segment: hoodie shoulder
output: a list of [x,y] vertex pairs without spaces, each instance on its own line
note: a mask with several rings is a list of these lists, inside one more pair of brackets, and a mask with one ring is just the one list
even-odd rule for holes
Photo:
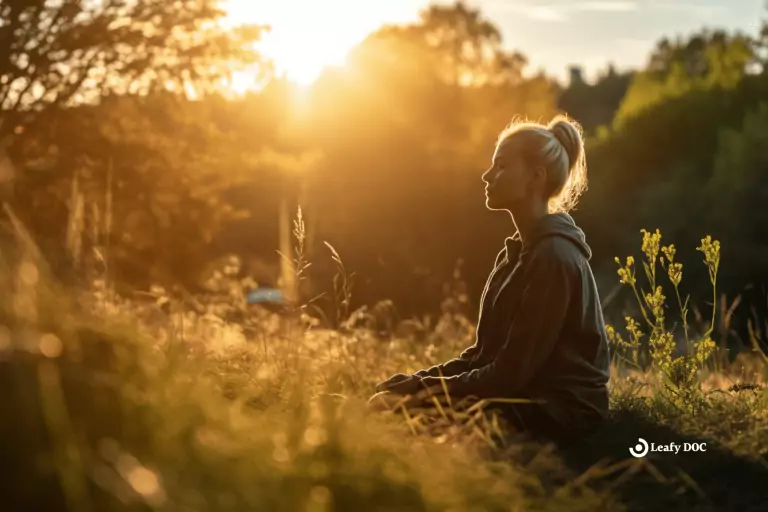
[[540,240],[535,249],[533,257],[537,259],[541,258],[550,260],[554,263],[558,263],[570,268],[576,268],[580,267],[586,257],[581,247],[574,241],[566,237],[558,236],[550,236]]
[[571,216],[563,213],[557,214],[550,214],[541,219],[529,239],[529,245],[537,245],[546,240],[552,238],[562,239],[568,242],[577,249],[585,256],[587,260],[591,259],[591,250],[586,241],[585,234],[575,223]]

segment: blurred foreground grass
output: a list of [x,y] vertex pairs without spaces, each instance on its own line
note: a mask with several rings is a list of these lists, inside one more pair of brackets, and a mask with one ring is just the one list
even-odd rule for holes
[[[350,511],[389,510],[438,511],[507,510],[765,510],[768,442],[763,358],[745,355],[718,372],[700,372],[707,406],[688,413],[664,400],[653,374],[613,367],[611,423],[583,443],[563,451],[521,440],[489,417],[440,411],[413,416],[399,414],[365,415],[365,402],[377,381],[399,371],[413,371],[450,356],[467,345],[472,330],[461,322],[452,330],[443,325],[424,340],[378,337],[369,329],[327,330],[275,318],[247,331],[212,314],[203,315],[168,306],[168,301],[144,302],[122,300],[103,290],[77,295],[56,285],[30,243],[21,243],[21,249],[3,251],[0,274],[3,293],[0,314],[0,436],[6,476],[1,481],[4,510],[179,510]],[[706,453],[654,454],[635,460],[627,451],[641,437],[653,443],[707,442]]]

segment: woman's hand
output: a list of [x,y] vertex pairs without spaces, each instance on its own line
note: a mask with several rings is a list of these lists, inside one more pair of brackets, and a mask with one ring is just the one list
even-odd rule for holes
[[388,379],[376,385],[375,389],[377,392],[390,391],[392,387],[399,383],[410,380],[416,378],[415,376],[410,374],[399,373],[393,375]]
[[367,403],[368,411],[375,412],[392,411],[402,405],[406,405],[409,399],[409,396],[404,396],[387,391],[381,391],[372,396]]
[[411,395],[416,399],[420,400],[425,398],[429,398],[434,395],[441,395],[450,394],[452,391],[454,380],[440,377],[421,377],[414,375],[411,378],[399,381],[389,386],[387,390],[393,393],[401,395]]
[[439,384],[426,387],[418,383],[419,388],[414,393],[402,393],[391,391],[384,391],[377,393],[368,400],[368,410],[373,412],[388,411],[392,411],[402,406],[407,408],[427,406],[433,404],[436,398],[442,405],[446,405],[446,398],[443,386]]
[[422,378],[415,375],[409,375],[408,378],[397,381],[387,386],[386,390],[399,395],[414,395],[424,388],[422,384]]

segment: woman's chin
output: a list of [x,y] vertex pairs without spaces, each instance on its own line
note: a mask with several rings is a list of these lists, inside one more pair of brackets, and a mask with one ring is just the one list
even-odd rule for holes
[[503,209],[492,197],[486,196],[486,205],[487,209],[494,211]]

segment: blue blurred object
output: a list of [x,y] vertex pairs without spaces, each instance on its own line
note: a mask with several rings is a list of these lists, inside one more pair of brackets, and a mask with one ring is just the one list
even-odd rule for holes
[[247,297],[247,302],[250,304],[261,304],[265,303],[272,304],[284,304],[285,300],[283,294],[280,290],[271,288],[259,288],[249,293]]

